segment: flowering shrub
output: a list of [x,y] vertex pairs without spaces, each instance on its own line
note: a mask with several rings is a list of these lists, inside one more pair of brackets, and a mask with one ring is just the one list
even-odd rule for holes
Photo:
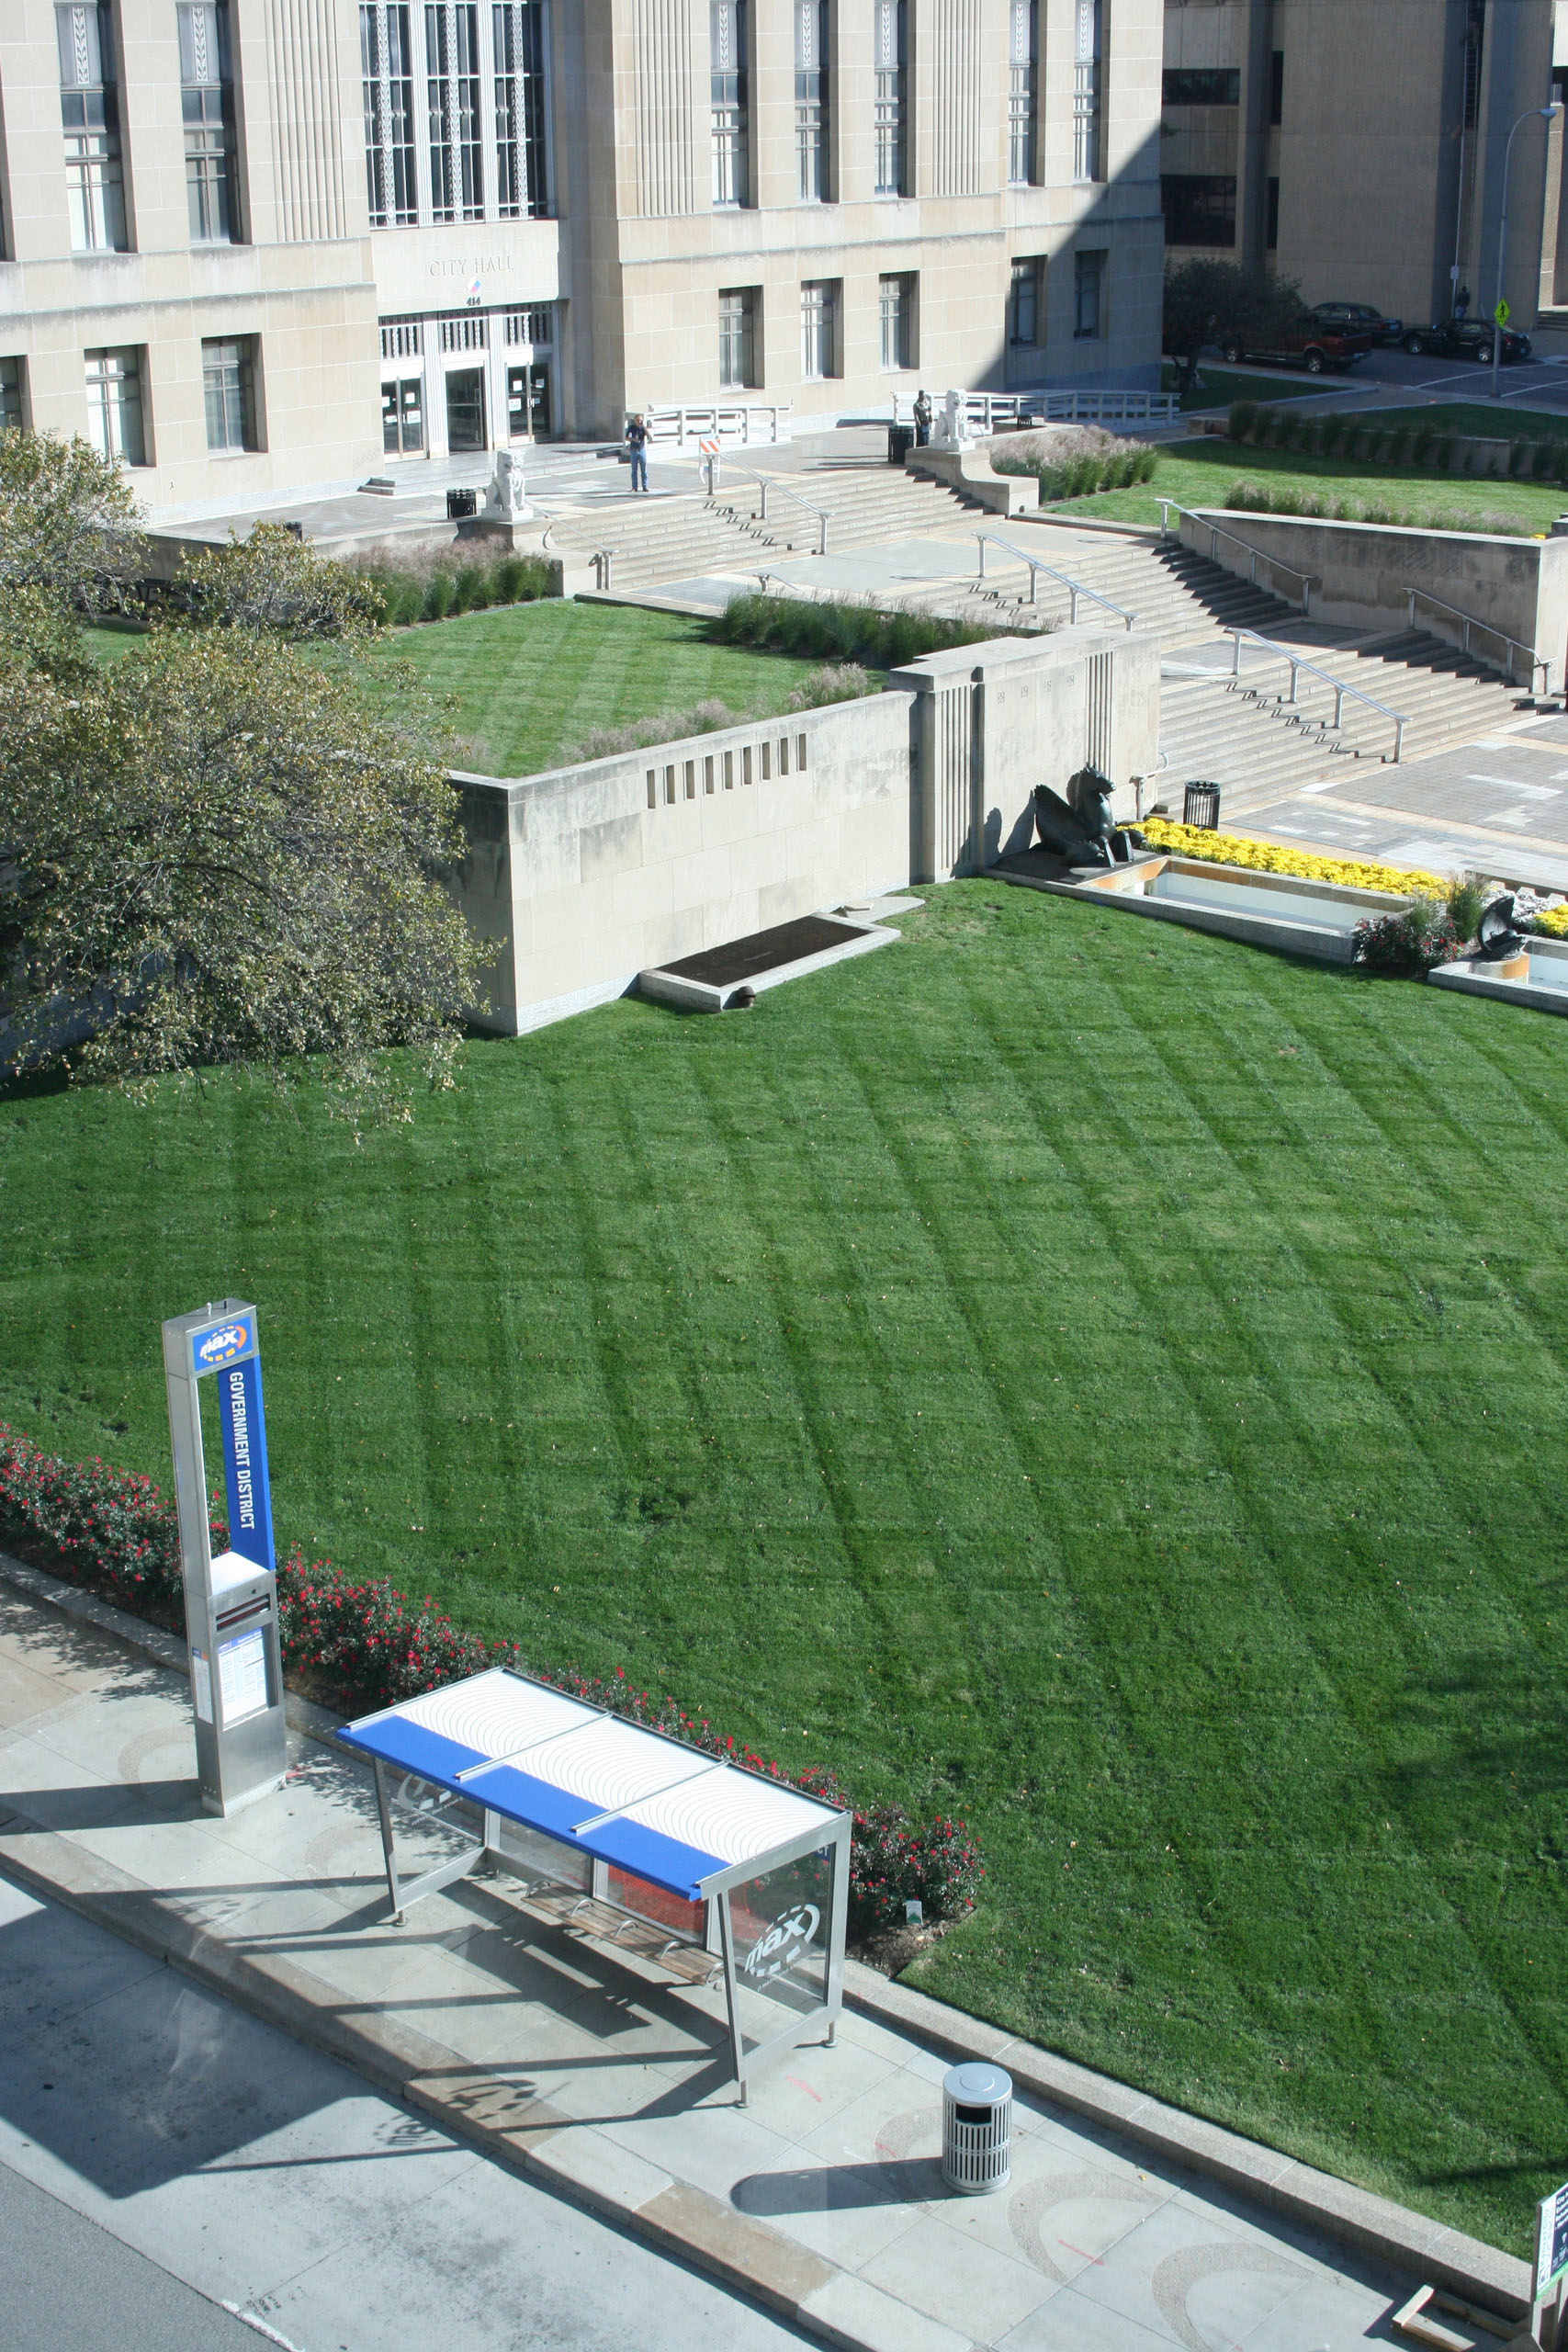
[[1533,927],[1537,932],[1560,938],[1568,938],[1568,900],[1535,915]]
[[[297,1544],[278,1566],[279,1627],[284,1664],[344,1713],[371,1712],[494,1666],[533,1674],[569,1693],[841,1807],[851,1804],[829,1769],[810,1768],[794,1776],[675,1704],[634,1686],[619,1668],[610,1678],[540,1669],[512,1642],[490,1642],[457,1625],[427,1598],[414,1604],[383,1578],[351,1579],[324,1560],[308,1564]],[[39,1452],[24,1435],[0,1423],[0,1532],[40,1538],[61,1565],[141,1614],[178,1623],[183,1600],[175,1509],[152,1482],[96,1460],[74,1465]],[[857,1933],[903,1919],[905,1899],[919,1899],[930,1922],[972,1910],[985,1865],[964,1824],[942,1818],[913,1826],[897,1807],[852,1814],[850,1916]],[[228,1528],[212,1521],[213,1549],[227,1548]]]
[[1407,909],[1357,924],[1353,935],[1353,960],[1369,969],[1403,973],[1421,971],[1455,958],[1462,945],[1446,905],[1418,897]]
[[1151,849],[1221,864],[1350,887],[1395,893],[1421,891],[1445,897],[1450,885],[1444,879],[1427,873],[1367,863],[1334,859],[1259,841],[1187,826],[1166,819],[1149,818],[1137,827]]

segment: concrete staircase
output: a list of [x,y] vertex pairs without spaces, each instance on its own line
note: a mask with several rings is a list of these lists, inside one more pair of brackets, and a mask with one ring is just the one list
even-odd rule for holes
[[612,556],[610,577],[599,584],[617,590],[633,591],[717,573],[754,573],[786,548],[745,512],[696,496],[639,498],[565,513],[554,521],[549,535],[549,548],[581,562],[606,551]]

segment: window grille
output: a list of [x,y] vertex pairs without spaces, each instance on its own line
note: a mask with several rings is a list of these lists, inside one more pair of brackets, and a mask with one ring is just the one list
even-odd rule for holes
[[1038,0],[1010,0],[1009,183],[1027,186],[1037,179],[1036,166],[1038,89]]
[[910,274],[883,275],[879,281],[880,366],[884,371],[909,369],[913,365],[913,338],[914,279]]
[[837,291],[834,282],[804,282],[801,290],[802,340],[802,376],[808,380],[830,378],[836,373],[835,356]]
[[1012,261],[1009,296],[1008,341],[1010,345],[1017,347],[1037,346],[1040,340],[1041,283],[1042,268],[1039,257],[1023,257]]
[[745,0],[710,0],[710,54],[713,169],[713,202],[716,207],[739,207],[749,204],[749,86]]
[[874,119],[875,137],[875,194],[900,197],[907,193],[906,62],[906,0],[874,0]]
[[23,361],[18,357],[0,358],[0,432],[23,429],[24,422],[23,384]]
[[127,249],[127,237],[112,20],[105,0],[68,0],[55,10],[60,69],[64,158],[73,252]]
[[439,221],[482,219],[483,203],[477,0],[440,0],[425,8],[427,86],[433,220]]
[[794,0],[797,192],[801,202],[828,201],[830,195],[829,163],[828,0]]
[[753,384],[753,352],[754,290],[750,288],[720,290],[718,298],[719,316],[719,381],[722,389],[735,390]]
[[189,226],[193,243],[233,242],[238,233],[234,116],[227,0],[180,0],[177,14]]
[[421,356],[423,349],[423,322],[413,321],[383,322],[379,330],[382,358],[399,358]]
[[368,202],[371,226],[412,225],[417,218],[412,51],[408,6],[400,0],[371,0],[360,9],[361,52]]
[[1075,339],[1098,339],[1103,333],[1102,311],[1105,253],[1099,251],[1078,251],[1075,257]]
[[505,313],[504,328],[505,341],[508,346],[531,345],[536,348],[553,346],[555,337],[554,305],[546,304]]
[[440,350],[445,353],[488,349],[488,315],[482,312],[465,312],[444,317],[438,322]]
[[134,348],[88,350],[85,355],[89,441],[100,456],[134,467],[146,463],[140,352]]
[[1096,182],[1103,177],[1101,159],[1102,128],[1101,52],[1102,34],[1102,0],[1076,0],[1074,103],[1074,175],[1076,182]]
[[542,0],[497,0],[492,12],[496,132],[498,210],[502,219],[547,217],[549,209],[547,185],[544,20]]
[[254,450],[259,447],[256,427],[254,344],[250,338],[203,340],[202,356],[208,446],[211,452]]

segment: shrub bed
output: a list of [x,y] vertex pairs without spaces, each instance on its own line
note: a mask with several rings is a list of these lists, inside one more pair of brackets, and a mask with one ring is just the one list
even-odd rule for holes
[[1131,487],[1152,479],[1159,453],[1149,445],[1117,436],[1099,427],[1086,426],[1035,433],[1024,433],[988,444],[992,469],[998,474],[1036,477],[1043,504]]
[[1227,509],[1328,520],[1369,523],[1428,531],[1442,530],[1528,537],[1532,536],[1529,524],[1520,518],[1494,511],[1480,514],[1438,510],[1419,514],[1384,500],[1364,500],[1319,494],[1295,487],[1238,479],[1232,483],[1224,502]]
[[482,609],[539,600],[548,593],[549,565],[542,556],[507,553],[487,560],[478,558],[460,564],[443,560],[426,565],[374,563],[364,568],[378,601],[378,619],[386,627],[403,628]]
[[[829,1770],[815,1767],[791,1776],[703,1719],[689,1718],[672,1699],[637,1690],[619,1668],[610,1679],[540,1668],[511,1642],[489,1642],[457,1625],[428,1600],[414,1603],[383,1578],[353,1580],[324,1560],[307,1564],[298,1544],[278,1566],[279,1623],[285,1665],[319,1698],[348,1713],[371,1712],[497,1665],[534,1675],[578,1697],[852,1810],[850,1915],[857,1934],[903,1922],[906,1900],[918,1899],[931,1923],[971,1911],[984,1873],[984,1860],[963,1822],[943,1816],[912,1824],[897,1806],[853,1807]],[[100,1459],[74,1464],[39,1452],[23,1434],[0,1423],[0,1535],[48,1555],[46,1562],[137,1613],[175,1629],[184,1622],[176,1516],[173,1502],[148,1478],[120,1471]],[[227,1548],[228,1526],[213,1520],[213,1548]]]
[[[652,714],[623,725],[591,729],[581,742],[561,752],[558,764],[568,765],[656,746],[772,717],[774,711],[764,706],[737,711],[716,697],[709,697],[691,707]],[[785,711],[797,712],[860,697],[882,691],[882,682],[855,662],[827,663],[804,676],[786,698]]]
[[825,601],[772,596],[753,591],[733,596],[712,626],[718,641],[830,662],[869,663],[880,668],[896,667],[934,651],[979,641],[1005,633],[1001,628],[958,622],[917,610],[884,610],[866,598]]

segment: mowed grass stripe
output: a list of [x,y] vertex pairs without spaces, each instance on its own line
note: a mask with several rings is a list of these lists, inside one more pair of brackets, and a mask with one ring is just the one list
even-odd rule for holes
[[919,1964],[920,1983],[1070,2053],[1518,2247],[1529,2199],[1560,2165],[1563,1887],[1562,1369],[1564,1232],[1559,1033],[1523,1012],[1282,963],[1237,946],[976,883],[935,892],[899,947],[707,1022],[626,1002],[522,1041],[476,1045],[458,1093],[423,1101],[412,1127],[362,1131],[224,1074],[144,1114],[107,1094],[0,1099],[0,1408],[66,1453],[99,1452],[166,1476],[157,1318],[231,1289],[261,1302],[279,1532],[518,1636],[543,1660],[626,1669],[794,1764],[831,1761],[860,1793],[964,1815],[993,1863],[981,1909]]

